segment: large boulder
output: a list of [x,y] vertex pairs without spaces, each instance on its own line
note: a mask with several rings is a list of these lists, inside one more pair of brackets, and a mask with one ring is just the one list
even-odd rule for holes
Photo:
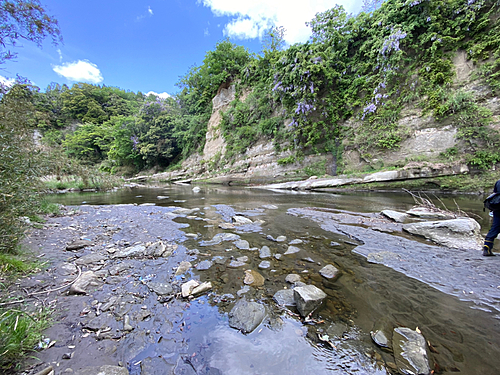
[[315,310],[319,306],[320,306],[324,298],[326,298],[326,294],[320,289],[313,285],[305,285],[307,286],[296,287],[294,290],[294,297],[299,313],[304,317],[305,317]]
[[264,306],[258,303],[254,302],[249,302],[244,299],[240,299],[235,305],[229,314],[229,325],[233,328],[237,329],[245,333],[249,333],[253,331],[263,320],[266,314]]
[[404,327],[394,328],[393,337],[393,347],[396,364],[400,372],[404,374],[410,374],[427,375],[431,373],[428,359],[427,346],[425,339],[421,333]]
[[403,230],[413,234],[422,236],[438,244],[453,248],[464,248],[477,249],[481,248],[483,239],[480,232],[480,226],[473,218],[459,218],[457,219],[415,223],[407,224],[403,225]]

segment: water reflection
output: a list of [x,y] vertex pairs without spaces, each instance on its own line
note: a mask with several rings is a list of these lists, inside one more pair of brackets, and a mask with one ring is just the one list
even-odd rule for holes
[[[195,277],[213,282],[216,295],[232,294],[234,298],[243,286],[244,269],[258,270],[265,278],[264,288],[251,288],[246,297],[267,305],[268,320],[250,335],[243,335],[227,325],[227,314],[232,306],[231,302],[219,303],[211,298],[201,297],[184,310],[182,320],[189,323],[182,334],[186,339],[185,353],[195,370],[200,373],[214,367],[226,374],[386,374],[386,366],[394,361],[392,355],[375,346],[368,335],[378,321],[387,320],[394,326],[418,327],[435,350],[432,355],[438,373],[493,374],[500,365],[500,358],[495,354],[500,346],[500,329],[490,313],[470,309],[469,305],[384,266],[371,264],[351,251],[355,246],[346,242],[347,238],[322,230],[316,223],[286,214],[289,208],[316,207],[368,213],[391,209],[401,211],[410,209],[414,204],[413,198],[405,193],[373,193],[343,194],[269,191],[254,189],[205,186],[196,194],[190,186],[167,186],[156,188],[121,190],[115,192],[54,195],[50,199],[67,205],[90,204],[112,204],[135,203],[200,209],[175,220],[186,225],[183,245],[190,251],[197,249],[209,255],[197,254],[194,264],[206,259],[248,256],[247,266],[240,269],[229,269],[226,264],[217,264],[204,271],[192,270]],[[200,247],[200,241],[211,241],[216,234],[224,231],[218,227],[222,212],[218,205],[229,206],[236,211],[251,213],[252,220],[263,220],[256,231],[230,230],[249,242],[251,248],[270,247],[272,254],[285,253],[289,240],[302,239],[300,255],[269,259],[270,269],[259,269],[260,258],[257,250],[239,250],[228,241],[208,247]],[[327,293],[328,298],[314,316],[323,324],[307,326],[291,315],[277,309],[272,299],[274,292],[290,286],[284,279],[290,273],[298,273],[305,283],[316,285]],[[441,197],[442,203],[453,210],[457,203],[461,210],[477,215],[483,230],[487,230],[489,218],[482,210],[482,202],[478,197]],[[327,282],[317,272],[324,264],[333,264],[344,273],[335,283]],[[288,237],[285,243],[269,242],[267,235],[274,237],[282,235]],[[329,345],[318,338],[325,335],[331,339]],[[275,205],[279,209],[263,209],[267,205]],[[159,346],[154,348],[156,355],[163,349]],[[130,369],[132,373],[139,373],[139,367]],[[144,359],[145,352],[133,361]]]

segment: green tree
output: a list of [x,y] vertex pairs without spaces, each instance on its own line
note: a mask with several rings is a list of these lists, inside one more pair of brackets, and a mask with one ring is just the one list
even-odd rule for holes
[[58,22],[54,17],[48,15],[39,0],[0,0],[0,64],[16,57],[17,53],[13,52],[12,48],[16,47],[21,40],[33,42],[40,46],[45,38],[50,37],[55,44],[60,43],[62,40]]

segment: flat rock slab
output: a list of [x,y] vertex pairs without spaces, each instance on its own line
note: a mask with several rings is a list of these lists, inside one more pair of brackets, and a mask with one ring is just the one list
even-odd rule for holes
[[[372,262],[382,264],[415,279],[419,280],[445,293],[458,297],[462,300],[471,301],[484,308],[499,311],[498,299],[500,299],[500,278],[496,264],[492,267],[492,261],[496,262],[496,257],[487,258],[482,256],[480,251],[471,249],[457,249],[418,242],[410,239],[379,232],[359,226],[345,224],[337,219],[334,213],[326,212],[309,208],[294,208],[287,210],[289,214],[309,219],[321,225],[322,229],[341,235],[347,235],[358,240],[357,246],[351,251],[367,258]],[[471,275],[485,275],[472,278]]]
[[391,210],[383,210],[381,213],[381,214],[394,221],[398,223],[403,223],[409,216],[409,214]]
[[393,347],[395,360],[399,370],[404,374],[409,374],[428,375],[431,371],[429,365],[426,340],[420,333],[405,327],[394,328],[393,339]]
[[294,297],[299,313],[304,317],[305,317],[315,310],[319,306],[320,306],[323,300],[327,295],[320,289],[313,285],[307,285],[305,286],[297,287],[293,289],[294,293]]
[[87,294],[91,286],[96,285],[97,277],[93,271],[87,271],[82,273],[78,279],[72,284],[69,290],[69,294]]
[[89,367],[81,369],[75,370],[71,374],[78,375],[129,375],[129,371],[126,368],[122,367],[107,365],[102,366]]
[[86,265],[90,264],[99,263],[107,259],[108,259],[108,257],[102,254],[96,253],[92,253],[87,255],[83,256],[75,261],[76,264],[81,265]]
[[229,325],[233,328],[237,329],[244,333],[249,333],[259,326],[265,317],[265,307],[259,303],[253,302],[249,302],[244,299],[240,299],[235,305],[229,314]]
[[134,246],[128,247],[122,250],[120,250],[112,254],[111,258],[114,259],[119,258],[136,257],[143,256],[147,248],[143,245],[136,245]]
[[407,224],[403,225],[403,230],[415,235],[420,235],[438,244],[453,248],[460,248],[481,249],[483,240],[480,231],[480,226],[473,218],[459,218],[459,219],[425,222]]
[[456,216],[453,214],[440,211],[433,211],[423,207],[415,207],[410,210],[406,211],[407,214],[421,218],[428,219],[436,219],[445,220],[454,219]]

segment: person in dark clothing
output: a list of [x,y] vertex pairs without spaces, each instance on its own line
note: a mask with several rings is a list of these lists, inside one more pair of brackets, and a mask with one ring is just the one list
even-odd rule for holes
[[[490,229],[485,238],[485,241],[483,247],[483,256],[494,256],[492,250],[495,238],[497,237],[500,232],[500,210],[492,210],[493,216],[493,222]],[[500,193],[500,179],[495,184],[494,189],[494,193]]]

